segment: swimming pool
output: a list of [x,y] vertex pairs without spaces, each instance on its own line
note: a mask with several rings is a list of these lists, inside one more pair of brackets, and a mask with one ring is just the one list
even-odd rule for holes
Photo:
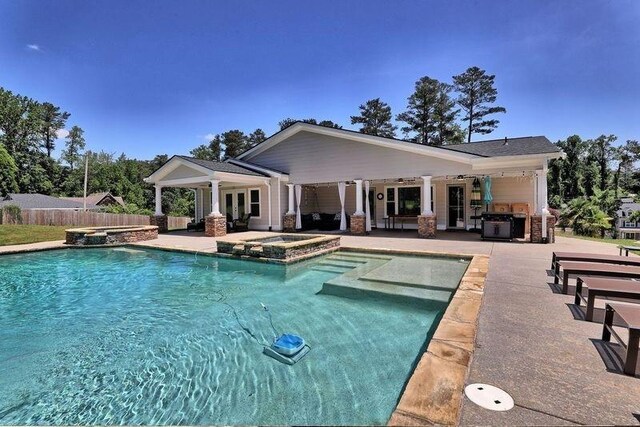
[[[294,267],[159,251],[120,249],[67,250],[0,256],[0,424],[386,424],[416,360],[446,305],[444,301],[382,299],[376,294],[337,296],[321,292],[324,283],[346,275],[346,262],[327,262],[325,256]],[[290,367],[263,356],[261,344],[274,336],[260,303],[269,306],[277,331],[301,334],[313,349],[304,359]],[[441,260],[449,278],[458,283],[467,265],[453,260]]]

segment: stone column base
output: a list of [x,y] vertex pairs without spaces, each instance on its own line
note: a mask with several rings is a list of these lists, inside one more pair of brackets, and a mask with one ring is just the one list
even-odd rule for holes
[[542,215],[532,215],[531,218],[531,235],[530,233],[532,243],[555,243],[555,217],[552,215],[547,215],[547,237],[546,241],[543,241],[542,234]]
[[430,215],[418,215],[418,238],[436,238],[437,224],[437,218],[435,214]]
[[352,235],[366,235],[366,215],[354,215],[356,214],[350,216],[350,231]]
[[296,214],[285,214],[283,218],[283,231],[288,233],[292,233],[296,231],[295,227],[296,223]]
[[227,235],[227,225],[225,216],[209,216],[211,215],[205,217],[205,235],[209,237],[221,237]]
[[150,225],[157,226],[158,228],[158,232],[160,233],[164,233],[168,232],[168,217],[165,215],[153,215],[151,216],[150,217]]

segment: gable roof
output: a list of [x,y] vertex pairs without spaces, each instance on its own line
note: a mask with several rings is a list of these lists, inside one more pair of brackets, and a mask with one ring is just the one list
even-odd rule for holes
[[544,136],[530,136],[528,137],[523,137],[499,139],[488,140],[454,145],[445,146],[440,148],[461,152],[477,155],[483,157],[498,157],[524,155],[542,154],[551,153],[559,153],[562,151]]
[[[22,209],[83,209],[83,203],[70,200],[63,199],[41,194],[26,194],[10,193],[4,199],[0,199],[0,207],[10,205],[14,205],[18,206]],[[90,207],[88,203],[87,207]]]
[[298,122],[276,133],[259,144],[238,155],[235,159],[246,161],[256,155],[300,132],[310,132],[392,148],[424,155],[470,163],[474,159],[526,155],[552,155],[557,158],[561,154],[561,150],[544,136],[521,137],[508,139],[508,144],[504,146],[504,139],[496,139],[449,146],[434,146],[422,144],[412,141],[368,135],[357,131],[351,130],[331,128],[302,122]]
[[227,162],[223,162],[208,160],[198,159],[193,157],[178,155],[174,157],[177,157],[183,159],[203,167],[212,171],[220,172],[233,173],[256,176],[260,176],[262,177],[267,175],[239,165]]
[[[118,196],[118,197],[114,196],[109,192],[102,192],[100,193],[93,193],[87,196],[87,206],[95,206],[99,205],[106,199],[110,198],[114,200],[123,207],[125,204],[123,198]],[[84,197],[60,197],[61,199],[74,201],[76,202],[83,203]]]

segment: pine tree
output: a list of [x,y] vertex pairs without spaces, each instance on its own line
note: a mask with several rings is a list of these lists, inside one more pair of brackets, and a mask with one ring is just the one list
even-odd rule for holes
[[343,127],[330,120],[323,120],[319,122],[313,118],[298,120],[291,118],[285,118],[278,123],[280,130],[283,130],[298,122],[312,124],[332,128],[340,129]]
[[241,153],[246,150],[248,141],[247,137],[242,131],[235,129],[237,130],[232,130],[222,133],[221,137],[222,139],[222,144],[224,147],[224,158],[226,159],[235,157]]
[[77,164],[86,145],[84,135],[84,131],[78,126],[73,126],[67,135],[65,144],[66,148],[62,151],[61,159],[67,163],[72,171],[74,170],[74,166]]
[[60,107],[55,106],[48,102],[46,102],[40,105],[40,109],[42,116],[42,136],[43,140],[42,143],[47,153],[47,157],[51,158],[51,154],[55,147],[55,139],[57,139],[57,131],[64,128],[70,115],[69,113],[60,111]]
[[190,151],[190,154],[197,159],[217,161],[221,161],[222,144],[222,140],[220,134],[214,136],[208,144],[204,144],[197,147]]
[[454,109],[455,104],[450,98],[451,86],[434,79],[425,76],[416,82],[415,91],[408,99],[407,110],[397,116],[397,120],[404,122],[408,125],[401,128],[405,136],[416,142],[432,145],[440,145],[451,142],[448,139],[453,139],[454,144],[459,137],[455,136],[460,133],[456,129],[455,118],[459,111]]
[[454,76],[453,75],[454,87],[459,94],[457,101],[459,106],[464,110],[466,114],[462,120],[468,123],[467,132],[467,142],[471,142],[471,134],[490,134],[497,126],[499,121],[495,119],[484,120],[486,116],[492,114],[507,111],[503,107],[487,105],[495,103],[497,96],[497,90],[494,86],[495,75],[487,75],[485,71],[477,67],[470,67],[464,73]]
[[360,116],[351,116],[351,124],[361,124],[360,132],[366,134],[376,136],[391,138],[395,138],[395,132],[398,128],[391,123],[392,117],[391,107],[378,98],[366,101],[366,103],[359,106],[360,112]]
[[247,141],[247,149],[251,148],[259,144],[265,140],[267,139],[266,135],[262,129],[258,128],[248,136]]

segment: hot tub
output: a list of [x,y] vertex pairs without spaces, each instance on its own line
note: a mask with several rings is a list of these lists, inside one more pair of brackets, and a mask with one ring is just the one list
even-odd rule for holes
[[217,251],[221,254],[227,254],[239,257],[243,257],[262,258],[268,260],[285,263],[309,258],[315,256],[320,255],[339,248],[340,240],[340,236],[328,235],[306,234],[295,234],[280,233],[245,239],[233,240],[229,238],[217,241]]
[[122,244],[140,241],[152,240],[158,238],[158,227],[148,225],[116,226],[94,227],[85,227],[65,230],[66,236],[66,244],[70,245],[79,246],[110,245]]

